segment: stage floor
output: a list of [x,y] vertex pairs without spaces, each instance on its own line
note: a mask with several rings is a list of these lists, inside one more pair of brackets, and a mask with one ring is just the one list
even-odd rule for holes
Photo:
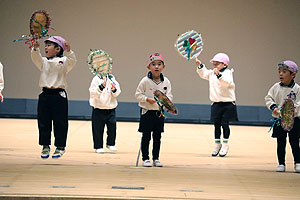
[[287,154],[286,158],[287,172],[283,173],[276,173],[277,162],[276,151],[276,140],[270,137],[269,127],[237,126],[231,126],[230,148],[227,157],[210,157],[214,144],[213,133],[214,129],[213,125],[166,123],[162,139],[160,159],[164,166],[163,168],[141,168],[141,159],[137,168],[136,163],[140,142],[141,135],[137,131],[138,123],[122,122],[117,122],[117,147],[119,151],[115,153],[95,154],[93,147],[90,121],[69,121],[69,131],[66,152],[61,159],[50,159],[42,160],[40,156],[41,148],[38,144],[38,136],[37,121],[29,119],[0,119],[0,198],[7,199],[140,199],[258,199],[272,200],[277,199],[300,200],[300,173],[294,173],[294,167],[290,146],[287,144]]

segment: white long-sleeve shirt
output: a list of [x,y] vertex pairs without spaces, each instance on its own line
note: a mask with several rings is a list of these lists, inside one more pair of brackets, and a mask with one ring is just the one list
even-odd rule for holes
[[[118,104],[117,99],[117,98],[121,92],[120,86],[118,82],[116,80],[113,75],[110,74],[111,78],[112,79],[101,79],[100,77],[96,76],[93,78],[89,89],[90,95],[90,97],[89,102],[92,107],[102,109],[111,109],[116,108]],[[106,87],[101,91],[99,87],[105,80],[106,82]],[[112,92],[112,84],[114,84],[116,88],[116,92]]]
[[3,66],[1,62],[0,63],[0,91],[1,93],[4,88],[4,83],[3,70]]
[[67,87],[67,83],[66,78],[68,72],[75,66],[76,62],[76,58],[75,53],[71,50],[68,52],[65,51],[63,57],[55,57],[51,59],[48,60],[46,57],[42,57],[41,53],[39,48],[36,49],[36,52],[32,47],[31,53],[31,57],[33,62],[41,72],[41,74],[39,84],[40,87],[55,88],[60,88],[64,89]]
[[[300,117],[300,87],[297,83],[293,83],[290,87],[288,86],[284,86],[279,82],[277,83],[276,83],[269,89],[268,93],[265,98],[265,102],[268,109],[272,110],[277,107],[281,107],[286,99],[287,99],[289,95],[292,95],[296,97],[296,98],[294,101],[295,111],[294,116],[296,117]],[[273,116],[276,117],[278,116]]]
[[201,78],[209,81],[209,97],[212,102],[231,102],[236,101],[235,90],[235,85],[233,79],[233,69],[229,69],[227,68],[223,70],[220,71],[221,76],[219,78],[215,75],[214,71],[203,66],[202,68],[197,67],[197,72],[198,74]]
[[158,83],[157,83],[150,78],[148,73],[148,76],[144,77],[140,82],[136,90],[136,91],[135,95],[139,103],[139,106],[144,109],[149,110],[159,110],[157,103],[151,104],[146,101],[147,98],[154,98],[154,92],[157,90],[161,90],[159,91],[163,92],[172,102],[173,96],[171,92],[171,84],[167,77],[161,76],[163,80],[162,80]]

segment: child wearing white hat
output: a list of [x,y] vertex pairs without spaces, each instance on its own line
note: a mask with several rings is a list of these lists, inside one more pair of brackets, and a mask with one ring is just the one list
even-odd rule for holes
[[[226,156],[229,150],[229,146],[228,142],[230,134],[229,121],[238,121],[236,105],[235,86],[233,79],[233,69],[229,69],[228,64],[229,66],[230,61],[228,55],[224,53],[217,53],[210,61],[213,65],[214,69],[207,69],[204,64],[202,64],[200,60],[196,59],[197,71],[198,74],[201,78],[209,81],[209,97],[212,102],[211,109],[211,120],[214,124],[215,146],[212,155],[214,157],[218,155],[222,157]],[[221,142],[221,126],[223,130],[223,145]]]

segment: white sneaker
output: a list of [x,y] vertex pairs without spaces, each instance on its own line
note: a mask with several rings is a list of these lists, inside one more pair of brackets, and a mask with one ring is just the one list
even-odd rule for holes
[[41,154],[41,158],[44,159],[50,158],[49,157],[50,151],[50,147],[44,147],[42,150]]
[[229,144],[223,144],[221,149],[219,153],[219,156],[222,157],[226,156],[228,152],[229,148]]
[[57,149],[57,147],[54,153],[53,152],[52,158],[58,158],[62,157],[62,156],[65,152],[65,150]]
[[276,172],[285,172],[285,165],[280,165],[276,168]]
[[102,148],[98,148],[100,149],[96,149],[95,152],[101,154],[105,153],[105,150]]
[[218,155],[220,150],[222,146],[222,145],[220,142],[219,144],[215,144],[214,151],[213,149],[212,156],[214,157]]
[[142,162],[142,166],[145,167],[152,167],[152,165],[150,161],[151,160],[146,160]]
[[163,167],[163,164],[158,160],[154,160],[153,162],[153,166],[158,167]]
[[106,147],[111,151],[115,151],[114,152],[118,150],[115,146],[111,146],[107,145]]
[[295,172],[300,173],[300,163],[296,163],[295,166]]

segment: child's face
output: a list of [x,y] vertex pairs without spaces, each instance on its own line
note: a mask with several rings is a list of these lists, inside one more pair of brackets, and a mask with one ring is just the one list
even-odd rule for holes
[[154,78],[156,79],[160,78],[160,74],[164,68],[165,66],[163,62],[159,60],[156,60],[152,62],[147,67],[151,72]]
[[216,69],[220,70],[222,69],[227,66],[224,64],[224,63],[216,61],[211,62],[213,63],[214,68],[218,68]]
[[55,47],[55,45],[54,44],[50,42],[46,42],[45,45],[45,50],[46,56],[47,58],[51,58],[56,57],[57,53],[59,53],[60,49],[60,47]]
[[278,73],[279,77],[281,83],[285,85],[289,85],[294,77],[296,76],[296,72],[292,72],[285,68],[281,67],[278,69]]

